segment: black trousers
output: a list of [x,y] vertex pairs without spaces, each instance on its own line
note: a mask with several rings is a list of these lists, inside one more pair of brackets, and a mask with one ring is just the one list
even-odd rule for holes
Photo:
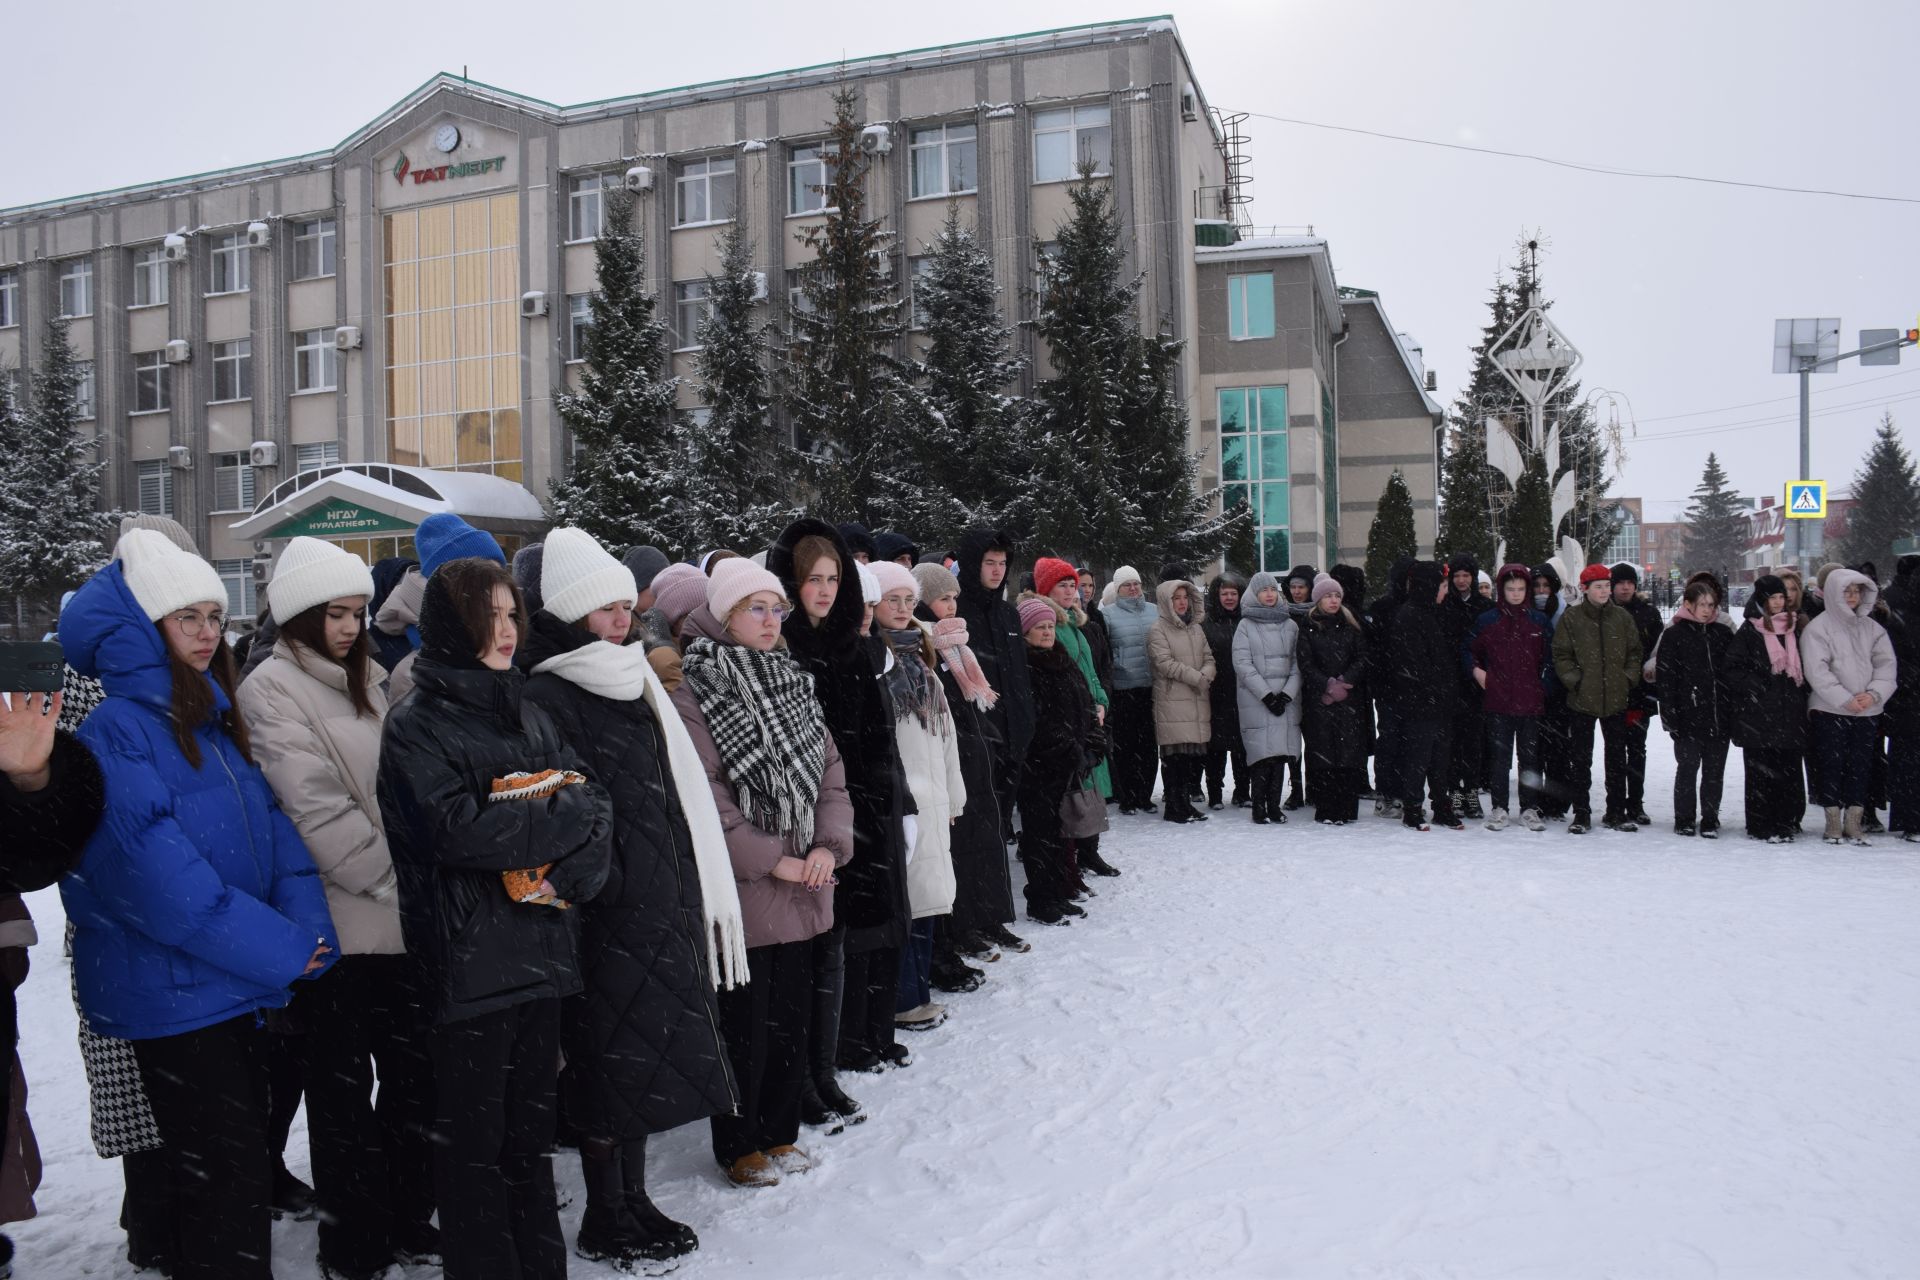
[[1210,803],[1222,803],[1225,793],[1225,777],[1230,759],[1233,783],[1232,797],[1236,802],[1245,797],[1249,776],[1243,743],[1236,732],[1230,744],[1221,744],[1218,738],[1210,745],[1205,760],[1206,789]]
[[1374,758],[1374,789],[1380,796],[1397,799],[1403,795],[1402,765],[1404,750],[1401,715],[1397,707],[1386,701],[1376,701],[1377,731]]
[[1540,749],[1541,769],[1545,779],[1539,799],[1542,816],[1557,818],[1564,817],[1568,810],[1572,789],[1571,713],[1563,702],[1551,703],[1540,719]]
[[1642,715],[1638,723],[1626,722],[1623,726],[1626,784],[1625,813],[1629,815],[1644,812],[1645,781],[1647,762],[1647,747],[1650,719]]
[[1431,795],[1435,820],[1451,817],[1452,727],[1447,721],[1421,719],[1403,723],[1402,791],[1403,823],[1418,827],[1423,819],[1427,794]]
[[1483,705],[1476,692],[1472,697],[1462,694],[1455,710],[1452,735],[1451,783],[1454,789],[1471,796],[1483,788],[1485,781],[1487,748]]
[[1809,716],[1812,749],[1811,754],[1818,757],[1819,804],[1828,807],[1865,807],[1869,800],[1873,759],[1879,743],[1879,716],[1846,716],[1813,710]]
[[568,1256],[557,1210],[551,1158],[556,1122],[556,1090],[560,1053],[560,1001],[549,997],[438,1026],[430,1036],[436,1088],[436,1177],[445,1280],[565,1280]]
[[1626,748],[1627,726],[1624,712],[1600,719],[1574,711],[1570,713],[1570,806],[1575,815],[1590,819],[1594,738],[1597,724],[1604,742],[1604,789],[1607,815],[1619,816],[1627,812]]
[[153,1117],[165,1144],[166,1173],[181,1192],[175,1199],[169,1254],[174,1280],[272,1280],[269,1208],[274,1164],[270,1141],[270,1069],[267,1033],[251,1013],[195,1031],[132,1042]]
[[886,947],[847,955],[838,1051],[842,1062],[858,1061],[870,1054],[882,1055],[895,1043],[894,1018],[900,966],[899,947]]
[[[748,953],[750,980],[745,986],[717,992],[721,1028],[741,1098],[737,1115],[715,1115],[710,1122],[713,1154],[725,1166],[749,1154],[795,1143],[799,1131],[801,1097],[807,1071],[806,1049],[812,1006],[813,968],[810,942],[796,942],[752,948]],[[855,957],[847,957],[850,973]]]
[[1158,769],[1158,758],[1153,716],[1151,688],[1112,690],[1109,711],[1114,750],[1110,763],[1110,772],[1116,799],[1122,808],[1137,809],[1151,803]]
[[1801,752],[1797,751],[1748,747],[1744,751],[1745,770],[1744,793],[1747,832],[1750,836],[1763,839],[1775,836],[1791,836],[1804,815],[1806,800],[1803,785]]
[[846,977],[845,928],[840,926],[821,933],[808,943],[812,985],[812,1008],[808,1032],[808,1071],[816,1082],[832,1081],[835,1075]]
[[1314,808],[1316,820],[1337,821],[1352,821],[1357,818],[1359,798],[1366,785],[1366,772],[1364,766],[1329,766],[1324,763],[1315,768]]
[[1724,782],[1724,770],[1730,744],[1727,739],[1699,739],[1675,737],[1676,767],[1674,786],[1674,810],[1677,823],[1692,823],[1696,815],[1696,778],[1698,787],[1698,824],[1704,829],[1717,829]]
[[1535,716],[1515,716],[1487,713],[1485,718],[1488,765],[1488,787],[1492,808],[1509,809],[1509,783],[1514,755],[1517,749],[1519,775],[1518,796],[1521,809],[1538,809],[1540,805],[1540,787],[1543,780],[1540,756],[1540,718]]
[[1890,738],[1887,767],[1889,813],[1886,825],[1889,830],[1903,833],[1920,831],[1920,736],[1909,734],[1896,734]]
[[434,1212],[432,1143],[433,1073],[419,964],[408,955],[346,955],[304,993],[308,1035],[306,1092],[315,1189],[319,1203],[319,1256],[341,1270],[370,1271],[390,1261],[398,1246],[421,1238]]

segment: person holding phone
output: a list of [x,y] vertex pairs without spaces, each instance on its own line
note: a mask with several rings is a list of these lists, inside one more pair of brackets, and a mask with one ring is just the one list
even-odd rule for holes
[[131,1040],[175,1184],[194,1188],[176,1204],[172,1255],[175,1280],[270,1280],[270,1202],[274,1164],[269,1111],[269,1061],[263,1012],[287,1005],[292,983],[327,971],[339,950],[320,879],[304,843],[253,760],[247,724],[234,699],[236,676],[225,634],[226,588],[211,565],[151,531],[135,529],[122,536],[117,559],[83,586],[60,619],[60,641],[74,670],[100,680],[106,696],[78,735],[102,767],[107,816],[60,889],[73,929],[73,967],[83,1013],[99,1033]]

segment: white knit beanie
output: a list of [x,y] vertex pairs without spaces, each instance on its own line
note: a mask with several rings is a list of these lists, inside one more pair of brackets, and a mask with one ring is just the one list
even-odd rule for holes
[[171,613],[210,601],[225,609],[229,598],[224,582],[209,562],[181,550],[165,535],[148,529],[132,529],[122,535],[116,548],[125,583],[149,620],[156,622]]
[[337,599],[356,596],[371,598],[375,588],[366,562],[333,544],[312,537],[302,536],[294,538],[280,554],[267,588],[268,602],[274,622],[281,627],[309,608]]
[[707,585],[707,604],[712,617],[724,625],[727,618],[741,601],[759,592],[770,592],[784,599],[787,594],[779,579],[767,570],[744,558],[730,557],[715,564]]
[[1129,583],[1139,584],[1141,580],[1139,572],[1132,565],[1123,565],[1116,570],[1111,579],[1111,584],[1117,586]]
[[578,529],[564,527],[551,530],[544,541],[541,574],[542,607],[560,621],[571,623],[618,600],[637,605],[639,592],[633,571],[602,548],[592,536]]
[[862,568],[873,575],[880,588],[880,596],[899,590],[910,591],[916,604],[920,597],[920,588],[915,576],[911,571],[893,561],[879,561]]
[[877,604],[883,595],[879,580],[867,564],[855,562],[862,590],[863,601],[867,604]]

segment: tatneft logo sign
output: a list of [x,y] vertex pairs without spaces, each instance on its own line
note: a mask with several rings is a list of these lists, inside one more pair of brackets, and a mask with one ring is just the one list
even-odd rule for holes
[[403,152],[398,157],[392,171],[395,181],[405,186],[409,179],[417,185],[441,181],[463,179],[490,173],[504,173],[505,155],[485,159],[418,168],[413,168],[407,155]]

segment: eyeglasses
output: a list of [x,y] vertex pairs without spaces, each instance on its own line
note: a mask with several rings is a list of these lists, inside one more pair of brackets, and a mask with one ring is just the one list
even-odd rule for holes
[[182,634],[188,637],[197,637],[210,627],[215,634],[224,632],[225,615],[217,610],[209,614],[203,615],[195,611],[185,611],[171,615],[171,621],[178,627]]
[[744,611],[757,621],[764,622],[770,619],[776,622],[783,622],[790,612],[789,608],[783,605],[767,605],[757,604],[746,606]]

